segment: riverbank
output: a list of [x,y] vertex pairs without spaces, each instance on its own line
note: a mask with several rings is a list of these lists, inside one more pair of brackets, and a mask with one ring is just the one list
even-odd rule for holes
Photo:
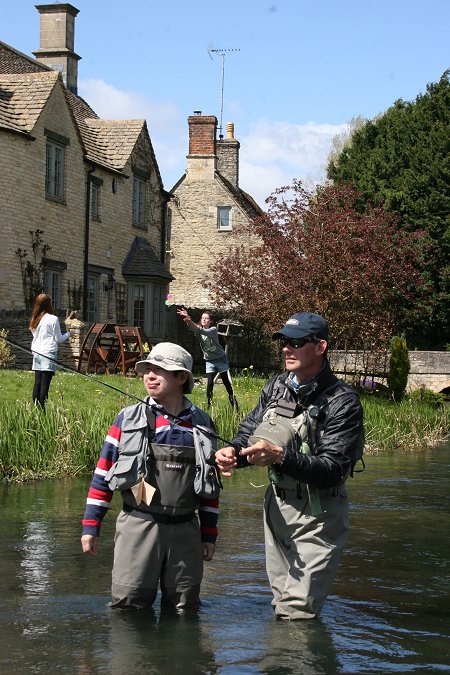
[[[128,395],[142,397],[145,393],[141,380],[116,376],[98,376],[87,378],[74,373],[57,373],[52,382],[45,415],[30,402],[34,374],[26,371],[0,370],[0,392],[2,404],[0,410],[0,481],[21,481],[39,478],[91,473],[106,433],[119,410],[134,401]],[[448,437],[450,426],[450,408],[446,405],[435,405],[412,398],[405,398],[399,405],[369,394],[362,396],[365,417],[366,439],[366,453],[397,451],[416,451],[438,445]],[[232,413],[223,385],[219,384],[215,387],[215,403],[211,413],[215,421],[218,434],[223,438],[231,440],[240,421],[255,405],[265,379],[253,376],[249,369],[233,377],[240,413]],[[202,408],[206,406],[206,392],[204,378],[199,378],[190,399]],[[124,394],[109,388],[114,386]]]

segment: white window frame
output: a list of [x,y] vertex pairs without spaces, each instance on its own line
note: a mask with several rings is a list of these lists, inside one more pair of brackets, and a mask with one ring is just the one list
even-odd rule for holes
[[65,167],[65,146],[47,138],[46,143],[46,163],[45,192],[46,196],[60,201],[64,200]]
[[217,227],[218,231],[232,231],[232,206],[217,206]]
[[133,178],[133,188],[132,211],[132,224],[141,227],[145,227],[145,210],[146,182],[144,179],[134,175]]

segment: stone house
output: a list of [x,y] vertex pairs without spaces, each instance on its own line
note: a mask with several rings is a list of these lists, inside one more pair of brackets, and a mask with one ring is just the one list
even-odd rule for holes
[[166,313],[164,303],[172,277],[166,265],[166,202],[169,195],[165,192],[145,120],[102,120],[77,93],[78,56],[74,51],[74,24],[78,10],[70,4],[36,5],[40,15],[40,47],[31,58],[0,41],[0,155],[1,159],[0,222],[0,327],[8,328],[28,346],[30,339],[26,326],[31,304],[36,293],[42,288],[52,296],[55,308],[62,316],[71,310],[81,310],[84,322],[124,323],[141,326],[152,342],[166,337]]
[[186,172],[170,191],[171,198],[168,204],[168,219],[170,230],[170,270],[174,277],[170,285],[176,304],[192,308],[212,308],[212,301],[203,285],[203,280],[207,274],[209,265],[220,264],[220,259],[236,246],[251,246],[252,242],[243,227],[261,214],[262,210],[251,197],[239,187],[239,141],[234,138],[234,124],[227,123],[227,137],[217,139],[217,120],[215,116],[204,116],[198,113],[188,118],[189,134],[189,149]]

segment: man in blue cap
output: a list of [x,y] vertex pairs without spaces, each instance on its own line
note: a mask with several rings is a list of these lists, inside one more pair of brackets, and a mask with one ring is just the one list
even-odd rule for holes
[[230,475],[232,469],[251,465],[268,466],[270,483],[265,496],[264,519],[267,571],[274,598],[272,602],[277,618],[286,620],[309,619],[317,616],[327,596],[345,545],[348,529],[348,500],[345,481],[352,474],[356,462],[362,458],[364,442],[363,415],[359,397],[352,388],[332,373],[327,357],[329,335],[327,321],[320,315],[299,311],[287,320],[285,325],[271,336],[279,341],[285,362],[285,371],[267,382],[254,409],[241,423],[231,446],[220,449],[216,454],[216,460],[224,476]]

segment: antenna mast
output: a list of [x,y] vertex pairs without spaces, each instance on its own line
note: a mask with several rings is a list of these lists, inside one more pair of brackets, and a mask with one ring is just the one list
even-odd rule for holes
[[237,52],[241,50],[238,48],[226,48],[222,49],[214,47],[213,43],[210,43],[208,47],[208,54],[213,61],[212,53],[219,54],[222,58],[222,66],[221,89],[221,103],[220,114],[219,137],[221,138],[223,137],[222,130],[223,110],[224,94],[224,89],[225,57],[227,53],[232,52]]

